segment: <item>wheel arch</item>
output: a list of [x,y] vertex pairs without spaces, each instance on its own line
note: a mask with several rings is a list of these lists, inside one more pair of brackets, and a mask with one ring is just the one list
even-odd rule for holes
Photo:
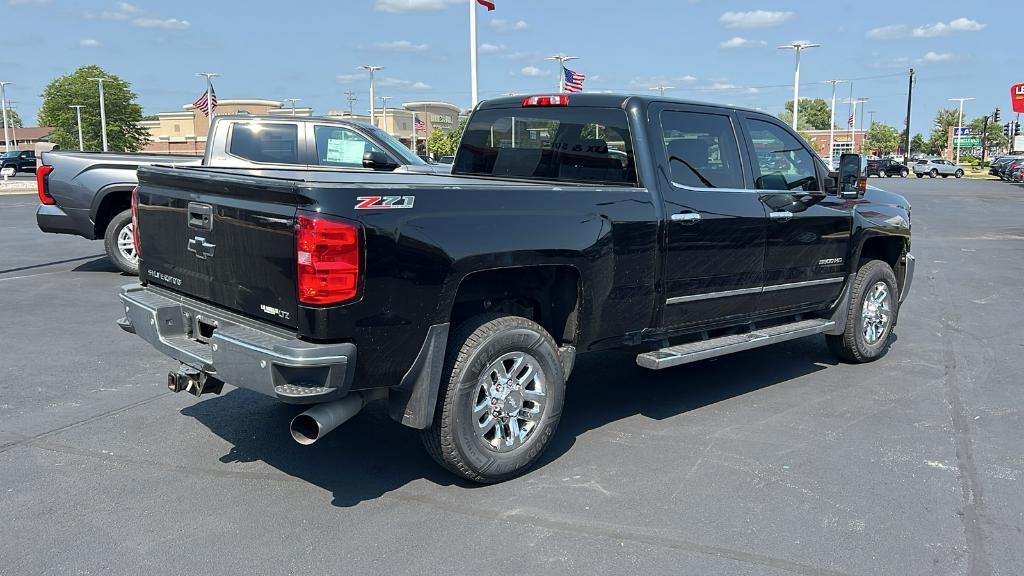
[[110,185],[101,189],[95,196],[91,210],[95,237],[102,238],[105,233],[106,229],[113,217],[122,211],[131,208],[131,193],[136,184],[122,183]]

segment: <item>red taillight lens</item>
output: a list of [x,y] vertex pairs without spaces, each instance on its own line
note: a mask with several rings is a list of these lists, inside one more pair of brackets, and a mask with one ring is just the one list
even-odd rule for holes
[[525,107],[537,107],[560,106],[568,106],[569,102],[569,96],[562,94],[558,95],[551,95],[531,96],[524,99],[522,106]]
[[138,220],[138,203],[139,189],[137,185],[132,191],[131,200],[131,217],[132,223],[133,241],[137,257],[141,257],[140,238],[140,230]]
[[300,212],[296,217],[297,233],[297,270],[299,303],[315,305],[335,304],[354,298],[358,291],[360,267],[359,230],[357,226],[317,214]]
[[49,205],[56,205],[55,201],[49,193],[48,188],[48,176],[53,171],[53,167],[49,165],[41,165],[36,169],[37,189],[37,193],[42,204]]

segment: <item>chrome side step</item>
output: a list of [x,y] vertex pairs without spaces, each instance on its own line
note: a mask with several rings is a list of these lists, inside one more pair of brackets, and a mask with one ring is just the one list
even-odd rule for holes
[[654,370],[663,369],[736,352],[760,347],[776,343],[822,333],[835,325],[833,321],[826,319],[811,319],[757,330],[744,334],[724,336],[707,340],[683,344],[649,352],[638,355],[636,361],[639,366]]

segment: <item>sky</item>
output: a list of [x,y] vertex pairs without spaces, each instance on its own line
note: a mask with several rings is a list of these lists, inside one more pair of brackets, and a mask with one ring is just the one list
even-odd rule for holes
[[[587,75],[586,90],[645,93],[658,84],[674,86],[666,95],[780,112],[793,93],[794,53],[776,46],[802,40],[822,44],[802,54],[801,97],[831,98],[829,79],[851,79],[855,98],[869,98],[863,116],[901,127],[905,119],[908,68],[918,71],[911,130],[927,135],[937,109],[957,106],[948,98],[975,97],[965,106],[965,118],[981,116],[999,106],[1008,117],[1010,84],[1024,82],[1024,52],[1011,48],[1019,36],[1020,18],[1008,17],[1014,2],[906,1],[880,7],[867,3],[706,0],[496,0],[497,11],[479,9],[480,97],[553,91],[557,86],[557,64],[543,58],[557,53],[579,57],[569,66]],[[83,65],[96,64],[130,82],[146,114],[179,110],[206,89],[196,72],[215,71],[218,98],[300,99],[298,106],[312,106],[315,113],[346,109],[345,90],[357,92],[356,109],[368,110],[368,81],[359,64],[379,65],[377,95],[392,96],[390,103],[442,99],[466,108],[470,105],[468,0],[294,0],[290,2],[163,0],[0,0],[5,5],[5,43],[10,47],[0,55],[0,80],[10,81],[7,93],[27,125],[34,125],[46,83]],[[839,102],[850,97],[850,84],[839,84]],[[848,105],[838,104],[837,123],[844,123]]]

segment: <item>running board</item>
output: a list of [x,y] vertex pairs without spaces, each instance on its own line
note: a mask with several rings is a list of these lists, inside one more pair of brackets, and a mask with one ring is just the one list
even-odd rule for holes
[[672,367],[714,357],[822,333],[836,324],[830,319],[812,319],[755,330],[749,333],[726,336],[674,346],[637,355],[637,363],[640,367],[656,370]]

